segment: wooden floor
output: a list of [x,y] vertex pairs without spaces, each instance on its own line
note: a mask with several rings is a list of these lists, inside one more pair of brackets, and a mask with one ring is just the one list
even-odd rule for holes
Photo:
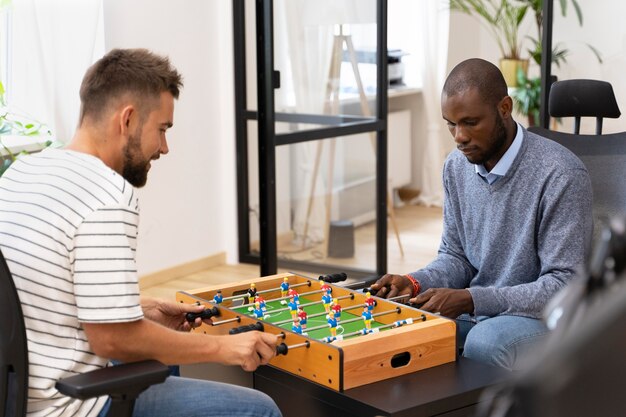
[[[405,256],[400,255],[399,246],[390,224],[388,237],[388,272],[407,273],[426,265],[436,255],[442,231],[442,210],[438,208],[431,208],[419,206],[407,206],[396,209],[396,219]],[[157,285],[142,289],[142,294],[152,296],[170,299],[174,299],[176,291],[245,280],[259,277],[259,266],[250,264],[238,264],[234,265],[223,265],[202,271]],[[360,227],[355,230],[355,257],[346,259],[332,258],[324,258],[320,256],[321,250],[316,251],[313,247],[306,256],[321,264],[347,265],[364,269],[370,269],[375,270],[375,225],[371,223]],[[315,273],[306,273],[313,276]],[[312,253],[317,256],[311,257]]]

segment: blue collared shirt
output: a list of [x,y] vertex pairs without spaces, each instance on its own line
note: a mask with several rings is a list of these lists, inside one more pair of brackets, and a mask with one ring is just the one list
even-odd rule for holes
[[483,164],[475,164],[475,172],[491,185],[500,178],[506,175],[507,172],[511,166],[521,147],[523,139],[522,128],[516,121],[517,127],[517,132],[509,148],[490,172],[487,171]]

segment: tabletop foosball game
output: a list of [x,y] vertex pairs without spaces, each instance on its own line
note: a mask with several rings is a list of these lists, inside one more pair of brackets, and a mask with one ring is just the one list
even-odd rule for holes
[[219,286],[214,286],[178,292],[176,297],[179,302],[203,304],[206,308],[203,313],[189,313],[189,321],[199,316],[212,319],[213,325],[204,324],[193,331],[209,334],[233,334],[246,331],[264,331],[277,335],[277,355],[269,362],[272,366],[335,390],[341,391],[450,362],[456,360],[456,326],[452,320],[411,307],[332,284],[322,279],[313,279],[293,273],[287,273]]

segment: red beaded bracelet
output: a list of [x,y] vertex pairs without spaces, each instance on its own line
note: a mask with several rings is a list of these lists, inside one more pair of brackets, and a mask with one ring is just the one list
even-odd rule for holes
[[416,297],[420,290],[421,286],[420,284],[415,278],[408,274],[403,275],[408,279],[409,279],[413,286],[413,290],[411,298],[412,298]]

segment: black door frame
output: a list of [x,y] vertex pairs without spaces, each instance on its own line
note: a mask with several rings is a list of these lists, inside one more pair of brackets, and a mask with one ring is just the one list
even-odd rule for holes
[[[387,0],[376,0],[377,14],[377,83],[379,87],[375,103],[376,117],[342,116],[276,113],[274,107],[274,90],[277,86],[279,76],[273,67],[273,0],[255,0],[256,12],[257,102],[259,112],[247,111],[245,23],[245,0],[233,0],[233,9],[235,92],[235,104],[238,214],[239,262],[260,264],[261,276],[276,274],[278,266],[289,269],[312,270],[319,272],[334,272],[336,266],[327,271],[319,271],[330,266],[300,261],[279,260],[277,255],[275,151],[278,146],[308,141],[333,138],[360,133],[376,132],[376,271],[353,268],[340,268],[352,277],[372,277],[386,273],[387,265],[387,114],[388,107],[387,89],[381,86],[388,86],[387,49]],[[248,120],[258,120],[260,256],[252,253],[250,248],[248,142]],[[325,127],[312,130],[275,134],[275,121],[288,121],[320,124]]]

